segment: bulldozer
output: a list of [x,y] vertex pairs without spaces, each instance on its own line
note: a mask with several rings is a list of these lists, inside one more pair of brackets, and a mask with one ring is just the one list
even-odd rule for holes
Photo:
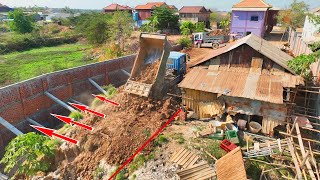
[[[186,72],[186,59],[180,58],[175,59],[168,62],[168,58],[169,58],[172,47],[168,41],[166,35],[159,34],[155,34],[141,33],[140,38],[140,48],[137,55],[129,78],[127,82],[124,87],[124,91],[128,93],[137,95],[145,97],[151,97],[155,99],[162,99],[166,94],[170,86],[177,84],[178,82],[182,80],[183,76]],[[176,53],[172,53],[176,58],[178,52],[174,52]]]

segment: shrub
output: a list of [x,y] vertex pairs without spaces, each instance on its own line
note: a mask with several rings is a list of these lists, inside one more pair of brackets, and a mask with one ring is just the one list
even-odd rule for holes
[[192,46],[192,40],[188,37],[183,37],[179,39],[178,42],[180,45],[181,43],[182,48],[187,47],[188,48]]
[[111,59],[117,58],[123,56],[124,54],[119,44],[112,43],[108,45],[107,45],[106,49],[104,53],[99,59],[100,62]]
[[305,78],[308,79],[312,78],[311,77],[310,65],[317,60],[316,54],[314,53],[315,54],[306,55],[302,54],[302,55],[296,57],[290,61],[288,63],[288,67],[292,69],[296,74],[300,75]]
[[83,118],[83,115],[79,112],[75,111],[77,112],[71,112],[69,115],[69,117],[75,119],[73,120],[77,121]]
[[141,154],[136,157],[134,159],[130,164],[129,168],[129,172],[132,173],[137,170],[139,169],[139,167],[143,166],[146,160],[145,156],[142,154]]
[[117,91],[117,89],[111,84],[108,85],[103,87],[103,88],[107,93],[107,98],[111,98],[116,95]]
[[172,138],[178,142],[179,144],[183,144],[185,141],[185,140],[182,133],[175,133]]
[[48,137],[31,132],[23,135],[20,135],[13,139],[6,148],[5,154],[0,162],[1,163],[5,164],[5,172],[9,173],[13,168],[18,167],[16,174],[21,174],[29,177],[35,174],[39,171],[47,171],[51,164],[48,158],[54,157],[55,151],[56,147],[57,149],[57,144],[48,138]]

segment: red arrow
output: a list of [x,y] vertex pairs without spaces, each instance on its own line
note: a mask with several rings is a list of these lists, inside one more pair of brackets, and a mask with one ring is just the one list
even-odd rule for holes
[[61,116],[62,115],[51,114],[51,115],[64,122],[68,124],[72,124],[82,127],[91,131],[93,131],[93,127],[87,125],[74,121],[74,119],[69,117]]
[[100,100],[104,102],[110,103],[116,106],[120,106],[120,104],[114,101],[112,101],[103,96],[99,95],[97,95],[91,94]]
[[68,103],[71,105],[77,108],[82,111],[87,112],[93,113],[94,114],[100,117],[105,118],[106,116],[105,114],[98,112],[95,111],[88,108],[90,107],[87,106],[74,103]]
[[55,130],[53,129],[45,128],[37,126],[31,125],[29,126],[31,126],[44,134],[45,134],[50,137],[53,138],[51,137],[55,136],[69,142],[77,145],[78,143],[78,141],[74,139],[68,137],[55,133]]

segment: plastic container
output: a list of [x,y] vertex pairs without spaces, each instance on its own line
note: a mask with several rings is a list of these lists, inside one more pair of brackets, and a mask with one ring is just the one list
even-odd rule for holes
[[253,121],[249,123],[249,128],[250,132],[254,133],[258,133],[262,128],[262,127],[259,123],[255,122],[253,122]]
[[220,148],[221,148],[227,152],[229,152],[236,148],[237,148],[237,146],[228,140],[227,139],[223,140],[220,144]]
[[226,132],[226,138],[231,141],[231,142],[235,144],[239,144],[239,139],[236,131],[232,130],[230,130]]

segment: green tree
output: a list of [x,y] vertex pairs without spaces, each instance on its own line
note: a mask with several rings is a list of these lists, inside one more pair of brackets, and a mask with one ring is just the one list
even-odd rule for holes
[[194,32],[195,28],[195,25],[190,21],[184,21],[180,27],[181,33],[184,35],[190,35]]
[[113,14],[113,16],[110,25],[112,29],[112,35],[113,39],[117,41],[120,46],[122,47],[122,51],[124,51],[125,43],[125,42],[131,35],[133,30],[133,26],[134,22],[131,16],[128,12],[122,12],[118,11]]
[[221,28],[227,31],[228,31],[230,26],[231,20],[230,16],[224,18],[220,21],[219,25]]
[[78,18],[77,22],[76,29],[84,35],[90,43],[97,44],[101,44],[106,42],[110,37],[111,36],[110,27],[112,16],[108,14],[98,13],[86,13],[88,14],[83,14]]
[[179,19],[179,17],[178,16],[174,14],[174,11],[165,7],[158,7],[153,11],[153,15],[151,16],[156,16],[157,18],[158,23],[156,26],[156,28],[160,30],[167,29],[173,29],[177,28],[178,23]]
[[304,1],[298,2],[297,0],[293,0],[292,4],[290,5],[289,9],[282,11],[281,10],[277,17],[278,24],[279,22],[282,26],[283,27],[287,28],[290,27],[294,29],[298,28],[303,27],[306,15],[306,13],[308,10],[308,6]]
[[155,32],[159,29],[157,28],[159,24],[158,17],[154,15],[149,18],[147,19],[149,20],[146,25],[146,30],[149,32]]
[[288,63],[288,67],[295,71],[296,74],[300,75],[305,78],[309,80],[311,77],[310,65],[316,61],[318,59],[317,54],[313,53],[314,54],[306,55],[303,54],[296,57],[290,61]]
[[32,17],[28,15],[25,15],[21,9],[16,9],[12,12],[9,12],[8,16],[14,20],[11,22],[10,23],[10,28],[14,31],[18,32],[19,33],[29,33],[33,31],[34,27],[34,23]]
[[219,23],[220,22],[222,18],[221,14],[217,13],[219,12],[213,11],[210,15],[210,20],[211,22],[215,22]]
[[48,159],[54,156],[57,145],[54,141],[49,139],[48,137],[31,132],[23,135],[19,135],[10,142],[7,147],[4,155],[0,162],[1,163],[5,164],[5,172],[9,173],[13,168],[18,167],[16,174],[22,174],[28,177],[34,175],[39,171],[47,171],[50,166],[50,162]]
[[205,26],[204,22],[197,22],[199,23],[195,23],[195,32],[204,32],[205,30]]

